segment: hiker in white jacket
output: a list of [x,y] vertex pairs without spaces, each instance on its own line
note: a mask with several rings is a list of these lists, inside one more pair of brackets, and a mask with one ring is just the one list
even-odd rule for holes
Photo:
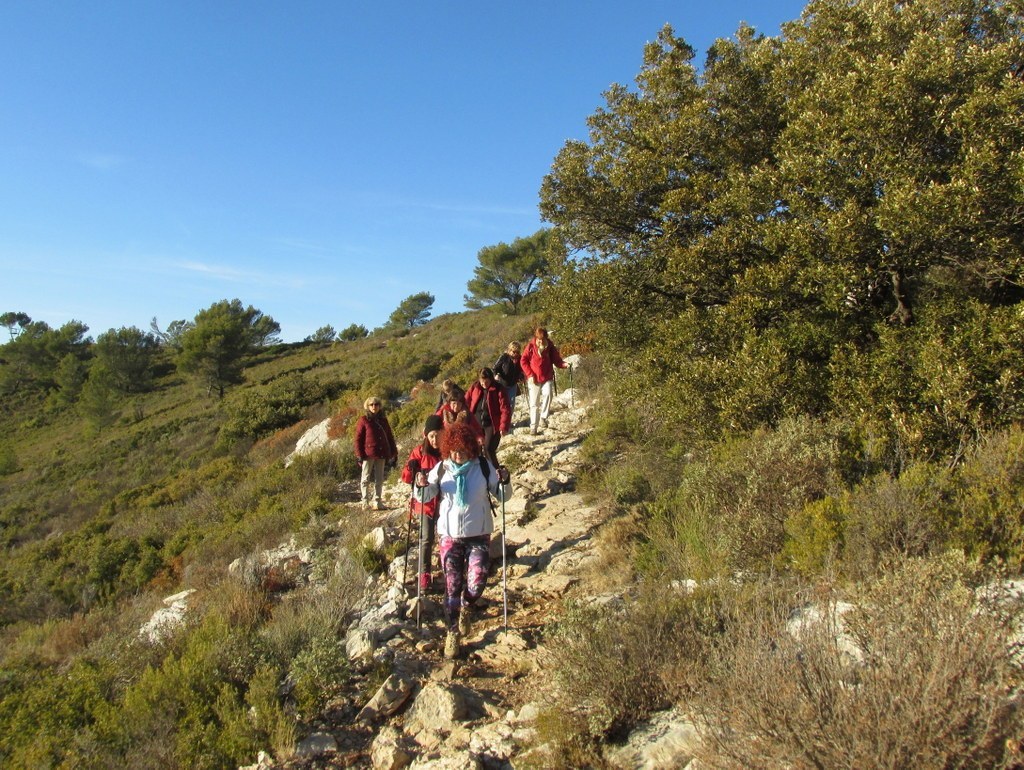
[[448,630],[445,646],[445,656],[451,658],[458,656],[460,639],[469,629],[470,609],[483,593],[490,564],[489,543],[494,524],[489,494],[502,495],[506,500],[510,490],[508,470],[502,466],[495,468],[481,455],[478,434],[466,423],[453,423],[446,427],[441,436],[441,454],[445,459],[426,474],[417,473],[417,485],[421,487],[424,500],[429,501],[440,494],[437,518],[441,562],[445,577],[446,588],[444,604]]

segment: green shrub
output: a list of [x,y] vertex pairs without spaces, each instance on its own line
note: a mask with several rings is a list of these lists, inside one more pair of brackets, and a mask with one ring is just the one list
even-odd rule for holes
[[297,725],[295,719],[285,711],[278,693],[283,677],[281,671],[277,666],[269,664],[260,664],[254,673],[245,696],[245,700],[251,710],[251,717],[258,733],[267,737],[274,756],[279,760],[288,759],[294,752],[297,736]]
[[985,559],[999,558],[1017,571],[1024,567],[1024,456],[1024,429],[1016,426],[1008,430],[1000,432],[982,442],[961,468],[957,481],[956,508],[952,525],[955,541],[969,552]]
[[349,675],[348,662],[344,645],[335,634],[318,634],[311,639],[307,647],[293,659],[290,669],[290,676],[295,685],[293,693],[299,713],[307,718],[318,714],[341,690]]
[[783,549],[784,563],[786,567],[806,576],[821,574],[826,568],[836,562],[842,551],[845,525],[850,515],[847,495],[838,498],[830,496],[812,502],[787,517],[785,524],[786,539]]
[[620,506],[629,506],[650,500],[652,496],[652,486],[646,475],[639,469],[622,464],[611,466],[605,475],[605,482],[613,500]]
[[371,545],[365,542],[360,542],[351,549],[351,553],[356,563],[368,574],[381,574],[387,569],[388,561],[384,553],[376,549]]
[[6,442],[0,443],[0,476],[9,475],[15,473],[20,469],[17,457],[13,447]]
[[221,441],[231,442],[246,438],[253,439],[268,435],[276,430],[287,427],[301,420],[309,408],[330,399],[342,386],[329,387],[322,383],[305,377],[301,374],[294,374],[273,382],[264,388],[254,388],[238,391],[230,396],[226,405],[227,418],[221,430]]
[[[771,570],[780,565],[786,537],[786,520],[795,512],[841,487],[848,456],[840,428],[808,418],[794,418],[771,430],[761,430],[719,445],[706,456],[677,466],[677,486],[673,493],[660,496],[653,510],[645,554],[649,564],[675,564],[684,569],[712,563],[716,570]],[[695,565],[679,559],[688,553],[696,559]],[[693,573],[672,573],[679,577],[694,577]]]
[[884,473],[866,481],[851,492],[843,537],[842,568],[848,576],[858,578],[871,575],[884,560],[894,555],[921,556],[943,552],[949,543],[950,535],[946,522],[950,519],[951,478],[947,470],[928,463],[918,463],[895,479]]

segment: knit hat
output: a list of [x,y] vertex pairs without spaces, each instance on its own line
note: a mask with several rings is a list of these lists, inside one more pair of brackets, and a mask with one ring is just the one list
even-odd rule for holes
[[424,429],[424,436],[432,431],[438,431],[443,429],[444,425],[442,417],[440,415],[432,414],[426,418]]

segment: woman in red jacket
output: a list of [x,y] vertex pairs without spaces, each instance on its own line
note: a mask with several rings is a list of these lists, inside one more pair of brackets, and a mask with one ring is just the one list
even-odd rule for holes
[[383,510],[382,489],[386,462],[397,462],[397,448],[390,425],[382,410],[382,401],[376,397],[369,397],[364,403],[365,414],[358,419],[354,441],[354,451],[362,467],[360,484],[362,504],[367,508],[371,508],[371,501],[377,510]]
[[[424,441],[413,449],[401,474],[402,482],[412,485],[418,472],[427,473],[441,461],[440,438],[444,420],[438,415],[430,415],[426,420],[423,433]],[[420,520],[421,534],[417,564],[421,591],[426,592],[431,586],[431,567],[436,528],[437,498],[422,503],[414,492],[411,499],[411,516],[417,516]]]
[[496,452],[502,436],[507,435],[511,428],[511,410],[504,389],[496,383],[492,370],[484,367],[480,372],[478,380],[467,391],[465,400],[469,411],[475,416],[483,430],[483,447],[486,455],[494,467],[498,467]]
[[521,367],[527,379],[529,396],[530,433],[535,436],[540,428],[546,428],[553,394],[554,367],[566,369],[567,365],[562,359],[557,349],[548,337],[547,329],[541,327],[537,327],[532,338],[524,348],[520,361]]

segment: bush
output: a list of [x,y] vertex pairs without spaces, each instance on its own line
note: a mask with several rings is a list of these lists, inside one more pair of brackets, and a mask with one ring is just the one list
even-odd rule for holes
[[[548,667],[557,683],[555,709],[575,716],[591,737],[606,737],[624,734],[655,710],[665,707],[688,691],[697,677],[709,641],[718,625],[715,595],[703,592],[686,595],[652,592],[613,609],[606,606],[571,606],[547,636]],[[579,736],[566,735],[570,741]]]
[[0,476],[9,475],[15,473],[20,469],[16,454],[13,448],[6,443],[0,444]]
[[301,420],[309,408],[330,398],[339,388],[331,388],[296,373],[275,381],[263,388],[253,388],[241,391],[231,397],[226,407],[228,417],[221,431],[221,441],[231,442],[246,438],[255,439],[267,435],[276,430],[287,427]]
[[930,464],[923,463],[912,466],[896,480],[885,473],[875,477],[853,490],[849,498],[849,511],[843,537],[842,568],[849,577],[859,578],[871,575],[882,561],[894,555],[921,556],[938,553],[946,548],[950,537],[945,523],[951,515],[949,500],[952,490],[948,471]]
[[343,642],[339,641],[335,634],[318,634],[311,639],[309,645],[294,658],[291,665],[290,676],[295,685],[293,693],[299,713],[306,718],[314,716],[322,710],[332,698],[338,694],[347,681],[349,673],[347,657]]
[[970,553],[985,559],[999,558],[1016,571],[1024,567],[1024,439],[1024,429],[1018,426],[992,436],[983,442],[963,466],[959,475],[953,528],[955,541]]
[[664,564],[676,577],[695,577],[689,570],[715,565],[714,572],[725,570],[769,571],[781,565],[788,518],[812,502],[841,489],[849,454],[838,428],[806,417],[784,421],[776,430],[763,430],[718,446],[711,455],[679,466],[679,479],[675,492],[661,496],[652,511],[644,557],[648,565]]
[[1006,767],[1024,728],[1024,716],[1011,701],[1022,679],[1016,630],[1021,619],[1021,602],[996,589],[977,590],[981,582],[992,578],[961,558],[901,561],[886,569],[881,577],[863,586],[854,607],[837,619],[835,594],[819,595],[813,605],[825,609],[818,622],[806,622],[796,630],[789,622],[792,602],[778,595],[762,601],[755,610],[736,615],[712,658],[707,681],[694,702],[698,724],[703,725],[704,748],[700,766],[715,768],[781,767],[962,768]]
[[800,510],[787,517],[785,524],[786,539],[783,549],[784,563],[786,567],[806,576],[813,576],[821,573],[836,562],[841,554],[845,527],[850,515],[848,495],[837,497],[830,496],[810,503]]

